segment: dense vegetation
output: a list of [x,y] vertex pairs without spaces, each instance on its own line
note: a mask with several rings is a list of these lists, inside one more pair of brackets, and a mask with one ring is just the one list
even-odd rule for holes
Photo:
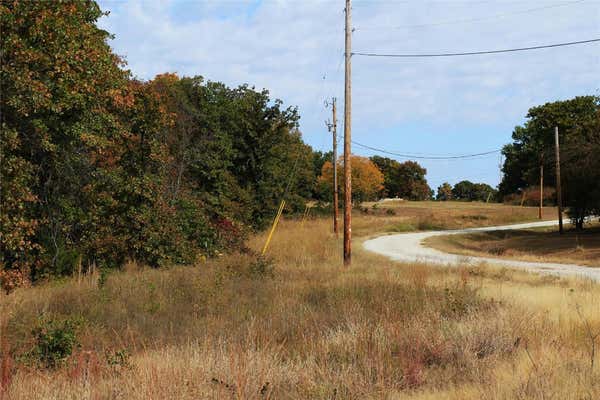
[[244,86],[233,88],[198,77],[182,78],[167,73],[145,83],[132,78],[120,58],[113,53],[107,43],[110,35],[95,25],[103,13],[95,2],[4,2],[0,3],[1,57],[1,173],[2,235],[0,257],[0,282],[6,288],[48,276],[71,274],[74,269],[95,264],[99,268],[117,267],[130,258],[151,265],[188,263],[241,245],[245,229],[263,227],[287,185],[292,210],[310,196],[314,182],[312,151],[300,138],[297,111],[269,98],[269,93]]
[[593,96],[581,96],[570,100],[554,102],[531,108],[527,115],[527,122],[522,126],[517,126],[513,133],[513,143],[504,147],[503,154],[506,158],[503,168],[504,176],[499,186],[500,195],[506,196],[518,192],[526,192],[527,188],[539,185],[540,173],[540,166],[544,165],[544,179],[547,184],[554,186],[556,181],[555,162],[554,127],[559,129],[561,152],[561,168],[563,203],[568,207],[569,214],[578,228],[582,228],[587,216],[600,213],[600,98]]

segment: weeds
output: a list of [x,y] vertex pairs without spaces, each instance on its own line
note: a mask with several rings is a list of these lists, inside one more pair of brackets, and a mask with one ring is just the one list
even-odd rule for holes
[[252,278],[256,279],[273,278],[274,276],[275,267],[273,259],[260,255],[255,257],[257,258],[250,263],[247,269],[248,275]]

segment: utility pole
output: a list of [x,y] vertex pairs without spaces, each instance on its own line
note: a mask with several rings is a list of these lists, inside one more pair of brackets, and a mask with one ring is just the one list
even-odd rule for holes
[[333,224],[334,234],[338,235],[338,186],[337,173],[337,129],[336,106],[336,99],[334,96],[332,99],[332,125],[333,147],[333,158],[332,162],[333,168]]
[[543,219],[542,208],[543,210],[543,200],[544,170],[544,154],[542,151],[540,162],[540,190],[539,211],[539,220]]
[[558,127],[555,127],[555,147],[556,157],[555,155],[556,161],[556,185],[557,201],[559,224],[559,233],[562,234],[563,232],[562,206],[561,176],[560,169],[560,159],[559,138],[559,134]]
[[337,134],[336,99],[334,96],[332,99],[332,122],[326,121],[327,128],[332,134],[333,145],[332,147],[333,151],[332,154],[333,176],[333,230],[337,237],[338,234],[338,213],[339,209],[338,196],[337,163]]
[[351,36],[352,32],[351,25],[351,0],[346,0],[345,15],[345,72],[344,135],[344,231],[343,247],[344,259],[344,266],[351,266],[351,215],[352,207],[351,184],[351,54]]

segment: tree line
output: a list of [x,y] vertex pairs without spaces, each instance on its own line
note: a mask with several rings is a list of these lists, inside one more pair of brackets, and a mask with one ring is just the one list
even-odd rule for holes
[[312,194],[315,179],[312,149],[302,141],[298,126],[298,111],[270,98],[269,93],[245,85],[235,88],[199,77],[180,77],[165,73],[149,81],[136,80],[106,42],[111,35],[97,26],[97,20],[105,14],[93,1],[40,2],[2,1],[0,5],[1,56],[0,64],[1,108],[0,217],[1,227],[0,284],[7,288],[48,277],[71,274],[76,265],[110,268],[122,265],[129,258],[154,266],[194,262],[231,249],[242,248],[245,232],[265,226],[287,186],[290,210],[299,209]]
[[436,200],[443,201],[455,200],[464,201],[473,201],[494,202],[498,201],[498,191],[489,185],[484,183],[474,183],[468,180],[464,180],[457,183],[453,186],[446,182],[445,182],[437,188]]
[[[366,157],[352,155],[352,169],[351,173],[352,181],[352,200],[356,203],[375,200],[388,197],[417,201],[432,199],[433,193],[427,182],[426,177],[427,170],[414,161],[399,162],[392,159],[378,156]],[[331,151],[323,154],[323,158],[316,158],[321,170],[315,187],[314,198],[326,202],[331,200],[333,193],[333,163]],[[336,163],[340,186],[343,190],[342,180],[343,174],[343,159],[341,156]]]

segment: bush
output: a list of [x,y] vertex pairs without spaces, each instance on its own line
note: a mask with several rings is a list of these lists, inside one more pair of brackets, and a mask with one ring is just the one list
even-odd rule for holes
[[79,345],[76,332],[81,322],[73,319],[67,319],[61,322],[51,319],[41,320],[38,326],[32,332],[34,339],[34,348],[27,354],[27,358],[34,360],[44,367],[53,369],[63,364],[68,357],[72,354],[74,348]]
[[252,278],[256,278],[260,279],[265,278],[272,278],[274,275],[274,261],[270,258],[260,255],[256,257],[256,260],[251,263],[248,268],[248,275]]

